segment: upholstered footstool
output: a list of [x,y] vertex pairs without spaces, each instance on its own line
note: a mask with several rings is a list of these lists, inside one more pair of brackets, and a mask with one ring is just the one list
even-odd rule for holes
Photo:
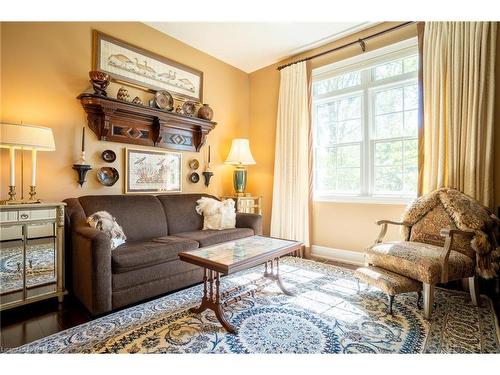
[[417,302],[417,306],[420,310],[420,303],[422,287],[422,283],[409,278],[386,270],[381,268],[370,266],[367,266],[356,269],[355,276],[360,280],[382,291],[387,294],[389,303],[388,308],[390,314],[392,315],[392,308],[394,297],[395,295],[403,293],[416,292],[418,293]]

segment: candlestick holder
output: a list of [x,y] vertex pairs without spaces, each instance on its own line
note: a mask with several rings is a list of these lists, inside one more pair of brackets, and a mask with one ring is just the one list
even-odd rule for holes
[[15,186],[11,185],[9,187],[9,191],[8,193],[9,197],[8,201],[15,201],[16,199],[16,195]]
[[82,151],[80,155],[80,159],[73,165],[73,169],[77,171],[78,175],[78,183],[82,188],[85,181],[86,183],[85,177],[88,171],[92,169],[90,164],[86,164],[85,155],[85,151]]
[[203,172],[203,174],[205,182],[205,186],[208,187],[210,182],[210,180],[213,176],[214,174],[209,167]]
[[36,197],[36,186],[32,185],[31,187],[30,185],[30,190],[29,194],[30,196],[29,200],[33,203],[38,203],[41,201],[37,198]]

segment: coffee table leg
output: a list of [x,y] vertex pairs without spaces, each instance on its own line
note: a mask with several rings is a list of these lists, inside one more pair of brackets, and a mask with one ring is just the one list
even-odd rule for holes
[[208,308],[209,303],[208,292],[208,280],[207,273],[208,275],[208,271],[205,267],[204,271],[204,275],[203,279],[204,285],[204,293],[202,299],[202,301],[199,307],[189,309],[190,312],[198,314],[204,311]]
[[[266,261],[266,270],[264,274],[264,277],[276,281],[277,284],[281,291],[285,294],[289,296],[294,296],[294,293],[290,292],[284,285],[280,275],[279,268],[279,258],[276,258],[271,261],[271,272],[268,272],[267,263]],[[276,260],[276,273],[274,273],[273,266],[273,265]]]
[[204,295],[201,303],[199,307],[188,310],[193,313],[200,313],[207,309],[213,310],[218,320],[227,331],[234,334],[236,330],[227,320],[224,315],[220,295],[220,273],[210,270],[204,269]]

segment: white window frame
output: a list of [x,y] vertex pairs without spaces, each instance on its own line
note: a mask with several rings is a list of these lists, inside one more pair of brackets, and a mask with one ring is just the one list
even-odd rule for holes
[[[406,195],[390,195],[376,194],[372,191],[374,184],[374,143],[380,140],[376,140],[371,137],[374,126],[374,119],[373,96],[375,91],[383,88],[403,85],[407,83],[417,82],[417,72],[405,73],[396,76],[378,80],[372,80],[373,69],[376,65],[410,56],[418,53],[417,38],[413,38],[373,51],[318,68],[313,70],[312,75],[313,83],[354,71],[362,70],[361,84],[359,85],[319,95],[313,97],[312,118],[314,123],[317,114],[316,109],[318,105],[332,100],[336,100],[340,97],[349,96],[362,92],[361,115],[363,126],[363,132],[361,142],[361,174],[360,178],[361,190],[358,195],[337,193],[327,194],[319,194],[314,190],[313,201],[397,204],[406,204],[415,198],[416,194]],[[313,164],[313,173],[316,174],[317,168],[314,151]],[[313,147],[316,152],[315,130],[313,131]],[[394,141],[400,138],[389,138]],[[401,137],[401,139],[408,139],[408,137]],[[317,179],[314,178],[313,185]]]

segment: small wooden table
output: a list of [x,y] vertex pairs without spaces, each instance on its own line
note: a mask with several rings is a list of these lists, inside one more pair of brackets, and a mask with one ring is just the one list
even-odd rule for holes
[[236,333],[236,329],[226,319],[223,312],[223,308],[241,300],[244,295],[251,295],[256,291],[250,291],[232,298],[230,300],[224,301],[227,296],[237,290],[237,287],[220,293],[220,274],[227,275],[253,267],[261,264],[265,264],[264,278],[275,281],[283,293],[290,295],[294,295],[284,287],[279,271],[279,257],[289,254],[299,255],[304,244],[299,242],[259,236],[249,237],[195,250],[178,253],[182,261],[197,265],[204,268],[204,292],[200,306],[189,311],[196,313],[200,313],[207,309],[211,309],[224,328],[231,333]]

